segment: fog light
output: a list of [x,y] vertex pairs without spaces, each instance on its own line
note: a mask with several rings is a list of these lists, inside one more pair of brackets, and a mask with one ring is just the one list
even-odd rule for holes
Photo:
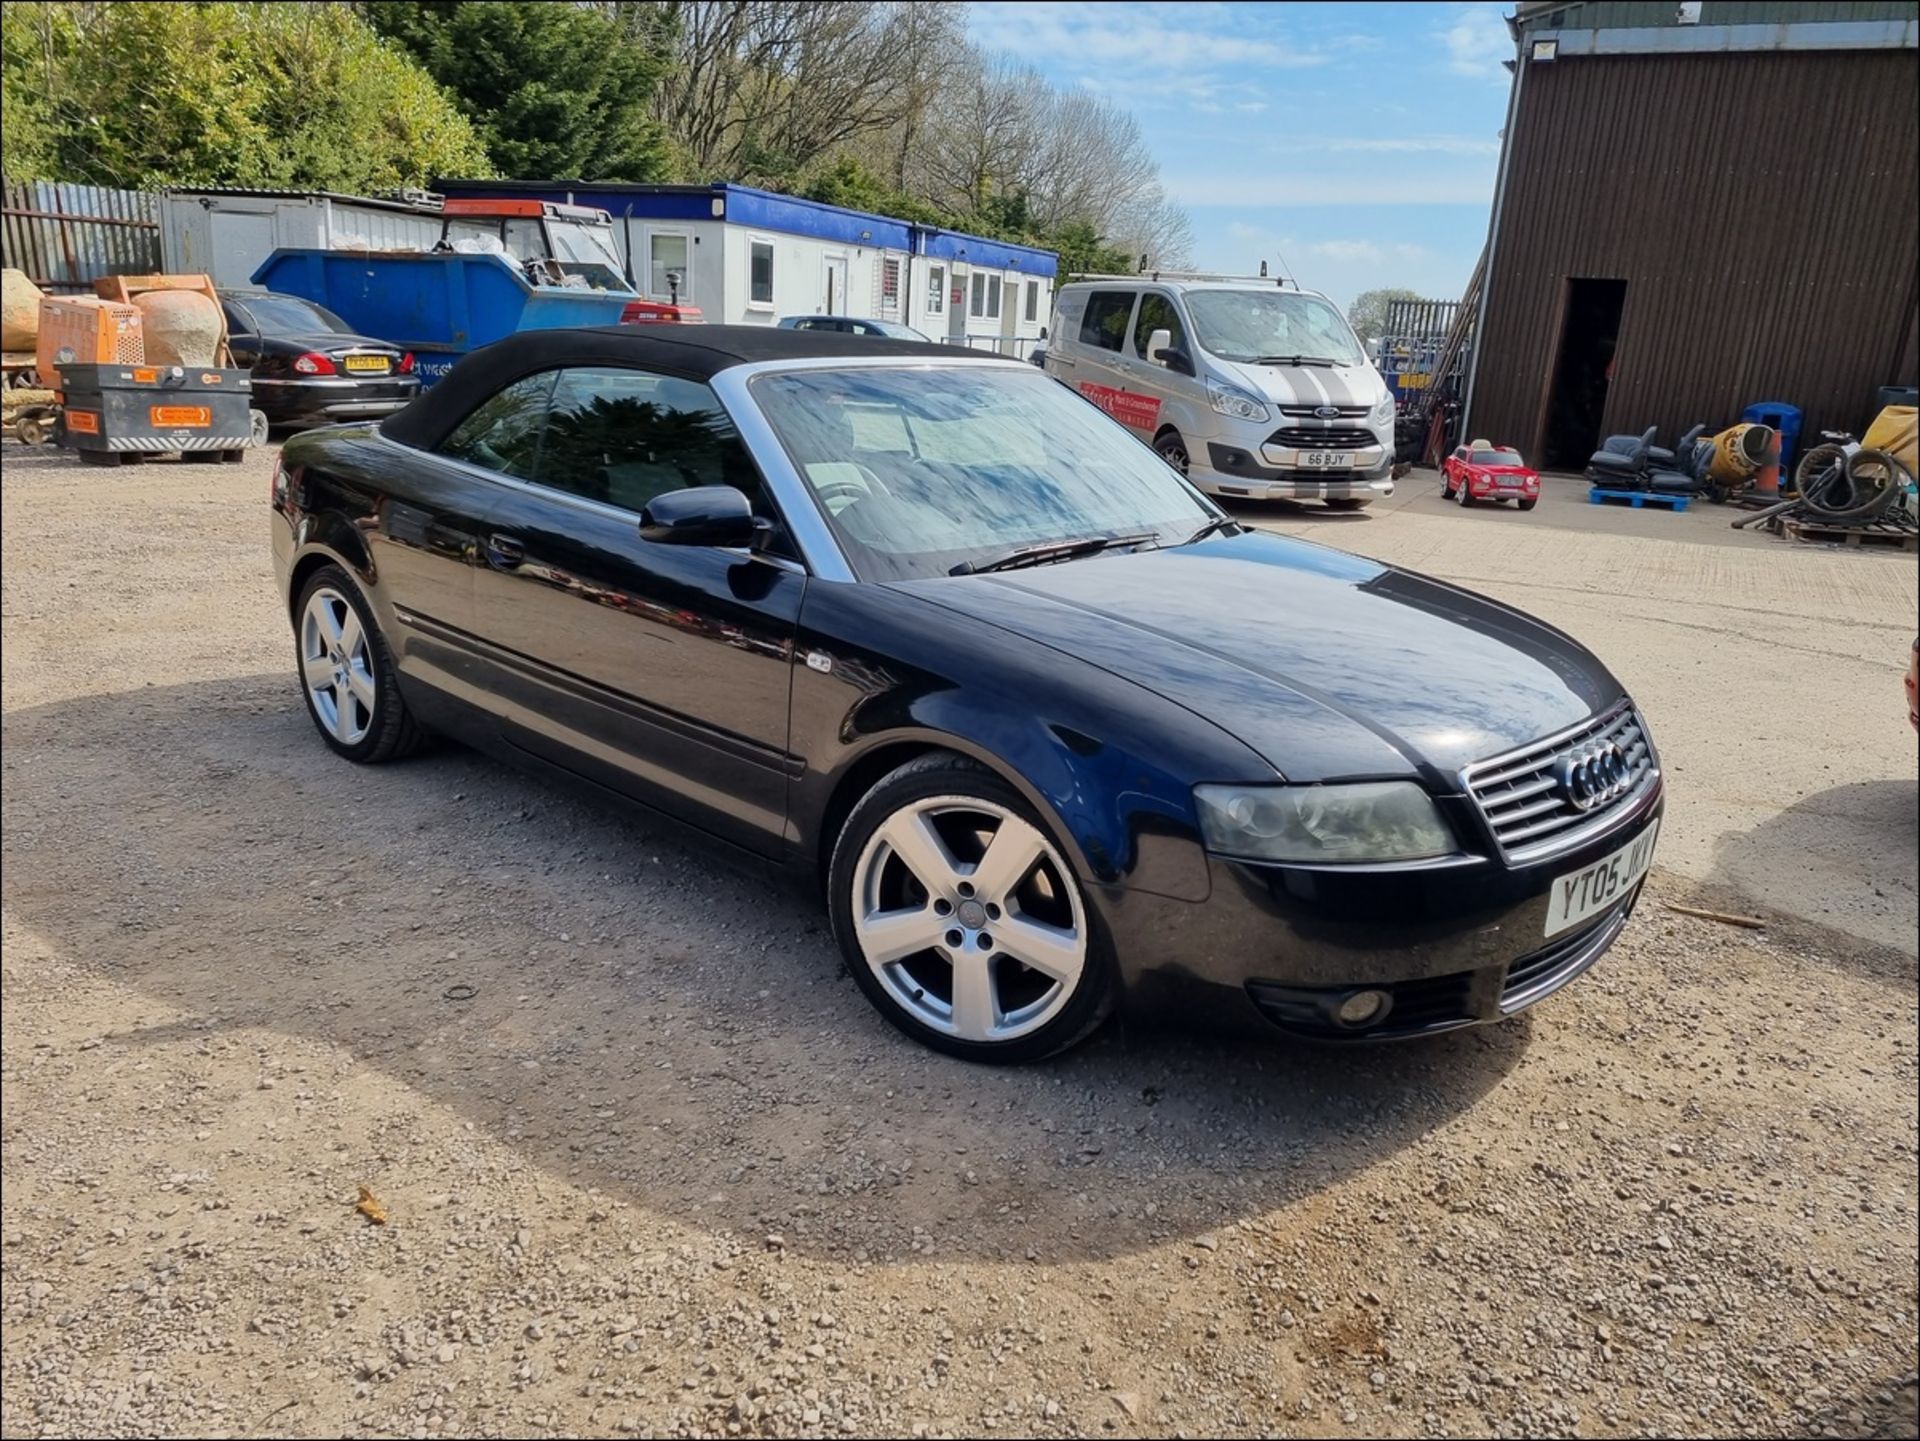
[[1371,989],[1355,992],[1340,1003],[1334,1015],[1340,1024],[1351,1027],[1363,1026],[1383,1018],[1390,1004],[1391,997],[1382,990]]

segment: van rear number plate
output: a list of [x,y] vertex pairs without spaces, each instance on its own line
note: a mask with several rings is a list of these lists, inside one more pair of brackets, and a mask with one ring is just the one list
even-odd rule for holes
[[1352,465],[1352,454],[1348,452],[1309,451],[1300,453],[1299,462],[1305,468],[1350,469]]

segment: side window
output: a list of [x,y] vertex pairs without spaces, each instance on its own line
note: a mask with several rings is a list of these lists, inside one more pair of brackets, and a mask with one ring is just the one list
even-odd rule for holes
[[1148,358],[1148,342],[1154,329],[1166,329],[1170,332],[1172,349],[1186,349],[1186,341],[1178,312],[1170,298],[1159,293],[1144,293],[1141,298],[1138,314],[1133,331],[1135,352],[1142,358]]
[[1134,291],[1096,291],[1089,296],[1079,331],[1079,338],[1082,344],[1117,352],[1122,349],[1133,307]]
[[523,378],[494,395],[471,412],[437,448],[440,453],[479,467],[523,479],[532,479],[556,372],[547,371]]
[[757,515],[772,516],[758,474],[732,422],[709,387],[696,381],[625,368],[579,368],[562,371],[553,393],[545,443],[535,478],[539,484],[636,512],[662,493],[688,487],[729,484],[748,494]]
[[749,304],[772,306],[774,296],[773,273],[774,249],[771,242],[754,240],[750,245]]
[[258,333],[248,313],[233,301],[222,300],[222,306],[229,333],[235,335],[252,335]]
[[986,277],[984,273],[976,271],[971,278],[970,306],[969,315],[975,318],[984,318],[986,298]]
[[1030,323],[1036,322],[1038,317],[1040,290],[1041,286],[1039,280],[1029,280],[1026,285],[1025,322]]
[[946,274],[944,266],[930,266],[928,272],[927,310],[929,315],[944,315],[946,303]]

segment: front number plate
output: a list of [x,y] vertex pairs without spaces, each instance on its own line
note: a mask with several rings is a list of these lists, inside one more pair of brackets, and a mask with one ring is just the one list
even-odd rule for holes
[[1352,467],[1352,453],[1340,452],[1310,451],[1301,453],[1299,463],[1306,468],[1348,469]]
[[1585,868],[1554,879],[1544,934],[1549,938],[1617,902],[1650,868],[1659,824],[1657,820],[1624,846]]

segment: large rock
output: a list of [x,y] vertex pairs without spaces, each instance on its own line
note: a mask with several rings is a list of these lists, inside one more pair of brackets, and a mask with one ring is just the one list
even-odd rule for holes
[[8,352],[31,352],[36,348],[38,329],[39,304],[43,293],[21,270],[7,268],[0,272],[0,306],[4,322],[0,327],[0,348]]
[[133,303],[141,310],[146,363],[208,368],[215,364],[223,329],[223,318],[215,302],[202,293],[180,290],[158,290],[135,295]]

